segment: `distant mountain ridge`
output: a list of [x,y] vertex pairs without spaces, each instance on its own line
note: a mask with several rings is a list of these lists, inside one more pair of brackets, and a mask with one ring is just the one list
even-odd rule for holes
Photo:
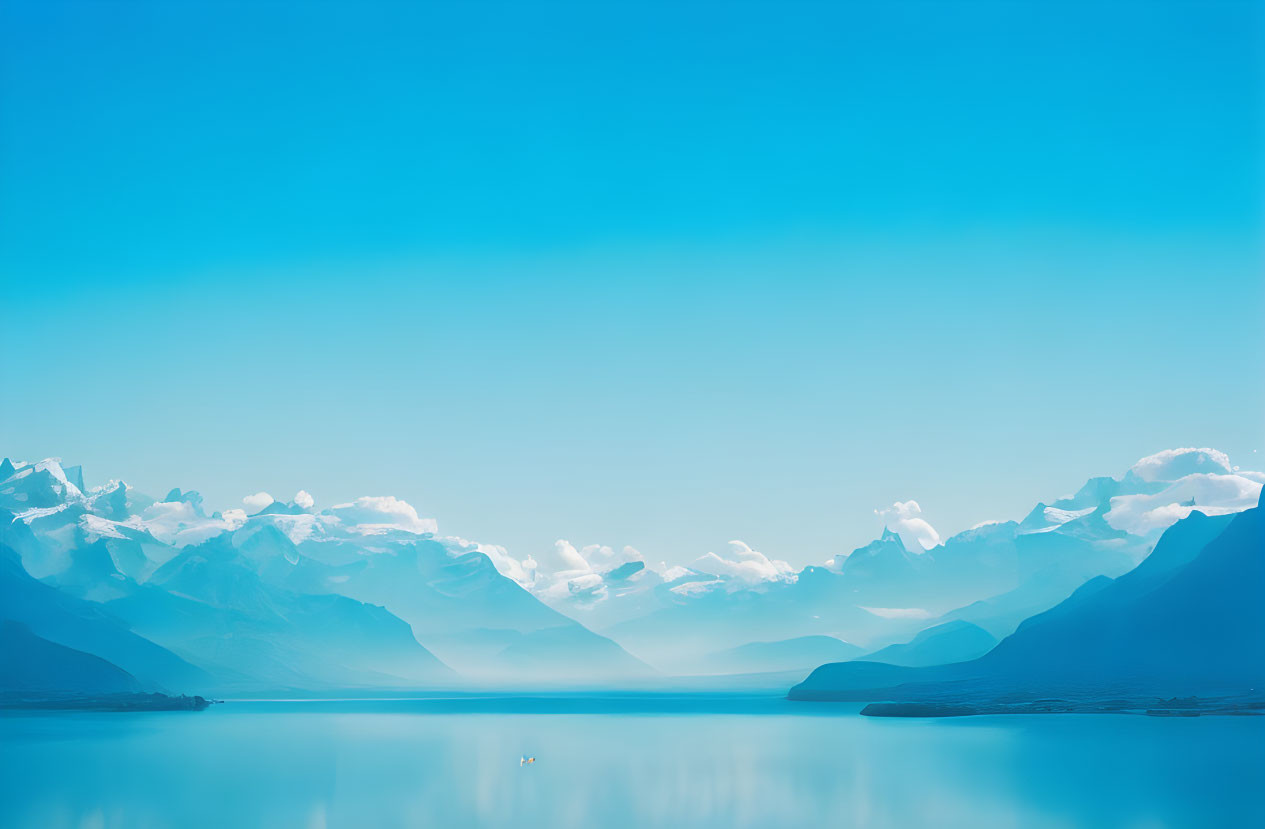
[[929,703],[945,700],[987,701],[1018,693],[1079,699],[1119,696],[1175,697],[1235,695],[1265,697],[1265,523],[1265,515],[1259,505],[1236,515],[1206,516],[1195,511],[1166,531],[1150,557],[1120,579],[1092,579],[1055,608],[1031,618],[984,656],[967,663],[908,669],[866,662],[823,665],[790,692],[794,699],[874,700]]
[[[161,500],[144,497],[119,481],[85,490],[80,469],[69,475],[57,460],[5,465],[0,485],[0,538],[9,549],[0,565],[0,586],[10,598],[0,613],[59,644],[139,669],[152,686],[179,691],[250,692],[445,687],[467,682],[563,684],[653,675],[653,670],[610,641],[551,609],[499,571],[476,544],[434,537],[432,525],[395,498],[367,498],[317,514],[296,503],[273,502],[247,516],[241,509],[205,515],[199,494],[174,488]],[[426,638],[461,665],[461,678],[419,641]]]
[[798,671],[809,671],[822,663],[854,658],[864,653],[863,649],[834,637],[824,636],[806,636],[792,639],[769,642],[755,642],[717,653],[703,659],[695,669],[695,673],[727,674],[738,675]]
[[1113,585],[1110,595],[1195,553],[1171,540],[1224,522],[1259,499],[1261,475],[1241,471],[1215,450],[1183,448],[1145,457],[1120,478],[1093,477],[1073,495],[1037,505],[1019,521],[986,522],[923,550],[937,536],[924,534],[912,546],[893,528],[849,554],[800,570],[735,540],[723,553],[707,553],[684,567],[652,563],[632,548],[576,547],[560,540],[549,557],[515,559],[503,548],[440,535],[437,524],[397,497],[369,496],[318,510],[305,491],[287,503],[261,493],[243,500],[250,508],[207,513],[197,492],[173,487],[161,500],[148,497],[119,480],[88,487],[82,469],[53,459],[30,463],[0,461],[0,618],[25,626],[35,638],[106,660],[147,687],[177,692],[419,688],[470,684],[578,686],[653,682],[661,674],[796,673],[826,662],[869,655],[899,663],[847,669],[869,675],[921,669],[938,660],[967,660],[1070,597],[1082,603]]
[[867,661],[910,667],[948,664],[967,661],[984,655],[996,646],[998,640],[981,627],[967,622],[958,620],[931,627],[924,630],[907,643],[890,645],[863,657]]
[[[89,653],[118,666],[145,685],[166,690],[181,691],[212,683],[212,677],[205,671],[131,630],[128,624],[99,603],[83,600],[35,580],[25,572],[17,555],[9,548],[0,544],[0,620],[19,624],[35,635],[74,650]],[[0,511],[0,521],[5,520],[5,514]]]
[[145,690],[145,686],[129,673],[99,657],[60,645],[38,636],[23,624],[8,620],[0,622],[0,693],[53,694],[92,693],[136,693]]
[[754,584],[723,573],[702,560],[674,574],[676,580],[610,593],[601,603],[578,602],[569,593],[553,590],[545,600],[580,621],[613,614],[602,606],[635,601],[646,610],[608,627],[596,627],[652,663],[672,667],[688,665],[711,651],[757,641],[809,635],[834,635],[871,648],[902,642],[926,627],[961,619],[983,628],[994,638],[1006,637],[1026,618],[1054,606],[1081,585],[1097,576],[1120,577],[1149,554],[1164,528],[1195,511],[1224,516],[1249,508],[1258,499],[1264,475],[1238,470],[1224,454],[1210,449],[1167,450],[1140,460],[1122,478],[1094,477],[1071,495],[1038,504],[1020,521],[987,522],[950,537],[931,549],[908,549],[900,535],[887,528],[877,540],[846,555],[833,556],[825,568],[810,566],[797,572],[771,571],[768,579]]

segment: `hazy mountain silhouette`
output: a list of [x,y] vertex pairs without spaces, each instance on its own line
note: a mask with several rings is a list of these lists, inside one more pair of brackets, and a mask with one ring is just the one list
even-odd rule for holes
[[751,674],[790,671],[807,671],[825,662],[846,660],[864,654],[864,649],[834,637],[817,635],[768,642],[754,642],[713,654],[701,660],[695,673],[724,674]]
[[25,572],[17,555],[9,548],[0,545],[0,619],[21,623],[33,634],[71,649],[95,655],[119,667],[145,684],[181,692],[197,690],[212,681],[208,674],[166,649],[131,630],[127,623],[98,603],[83,600],[37,581]]
[[1166,531],[1151,556],[1131,572],[1115,580],[1097,577],[1055,608],[1029,619],[985,656],[970,662],[921,669],[853,663],[823,665],[790,693],[796,699],[936,700],[948,696],[987,697],[1016,692],[1073,697],[1114,694],[1147,696],[1259,694],[1265,686],[1265,523],[1260,506],[1233,516],[1208,517],[1195,512]]
[[866,661],[913,667],[944,664],[967,661],[984,655],[996,645],[998,640],[981,627],[960,620],[945,623],[924,630],[907,643],[888,646],[862,657]]
[[47,694],[57,695],[74,694],[107,694],[141,692],[145,685],[123,669],[99,657],[55,643],[36,635],[25,625],[10,620],[0,621],[0,693]]

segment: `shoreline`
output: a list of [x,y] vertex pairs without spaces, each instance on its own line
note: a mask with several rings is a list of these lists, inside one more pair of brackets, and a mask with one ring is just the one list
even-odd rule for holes
[[164,711],[202,711],[219,701],[196,695],[182,695],[174,696],[157,693],[125,693],[87,696],[62,696],[58,697],[12,696],[0,697],[0,711],[91,711],[114,712]]
[[859,711],[862,716],[881,718],[939,718],[971,716],[1085,714],[1120,714],[1140,716],[1187,718],[1205,716],[1265,716],[1265,700],[1191,698],[1092,700],[1044,699],[1019,702],[871,702]]

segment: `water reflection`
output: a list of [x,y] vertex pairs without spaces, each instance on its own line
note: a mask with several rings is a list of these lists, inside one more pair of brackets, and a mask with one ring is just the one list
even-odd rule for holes
[[[0,718],[0,825],[7,827],[429,826],[604,827],[638,826],[1115,827],[1258,825],[1265,823],[1265,806],[1257,792],[1265,778],[1265,720],[1254,718],[1163,719],[1095,716],[984,718],[942,721],[866,719],[834,709],[769,700],[704,704],[689,701],[592,704],[587,714],[557,713],[569,704],[517,700],[471,703],[231,703],[200,713],[13,715]],[[537,756],[537,764],[520,768],[522,755]]]

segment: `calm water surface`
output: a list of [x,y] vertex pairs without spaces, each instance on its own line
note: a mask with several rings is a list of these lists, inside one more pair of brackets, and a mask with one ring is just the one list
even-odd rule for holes
[[[881,721],[855,715],[855,709],[762,699],[569,698],[318,702],[230,702],[200,713],[0,715],[0,825],[8,829],[56,829],[60,827],[649,827],[1053,827],[1265,827],[1265,718],[1162,719],[1130,716],[1044,716]],[[537,756],[537,764],[520,769],[522,754]]]

